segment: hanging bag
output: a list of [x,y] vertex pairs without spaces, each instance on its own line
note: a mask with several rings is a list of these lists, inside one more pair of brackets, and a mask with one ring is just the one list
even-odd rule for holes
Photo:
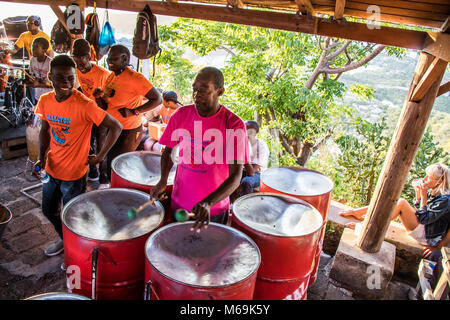
[[85,23],[86,24],[86,28],[85,39],[90,43],[91,47],[91,54],[92,60],[94,60],[98,61],[104,56],[100,54],[99,40],[100,30],[99,25],[99,21],[97,13],[94,10],[94,13],[91,13],[87,15]]
[[112,45],[116,43],[113,32],[113,30],[109,22],[109,18],[108,11],[106,8],[106,20],[102,28],[102,30],[99,36],[98,45],[99,43],[99,52],[102,56],[107,54],[109,49]]
[[140,59],[147,59],[156,55],[162,50],[159,45],[159,41],[157,27],[157,19],[150,9],[150,8],[147,4],[144,9],[140,11],[137,17],[136,27],[134,32],[133,43],[133,55]]
[[70,35],[61,22],[58,20],[54,25],[51,32],[51,45],[52,47],[55,52],[60,54],[64,54],[70,51],[71,45],[71,39]]

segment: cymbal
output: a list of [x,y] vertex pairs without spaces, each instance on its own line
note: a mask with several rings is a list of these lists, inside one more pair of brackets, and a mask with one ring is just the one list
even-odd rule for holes
[[0,64],[0,68],[8,69],[13,70],[21,70],[22,68],[23,67],[10,66],[12,65],[5,64],[1,63],[3,64]]

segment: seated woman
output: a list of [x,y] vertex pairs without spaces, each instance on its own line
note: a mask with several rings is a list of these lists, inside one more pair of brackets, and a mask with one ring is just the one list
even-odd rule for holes
[[[422,180],[417,180],[413,181],[413,185],[416,192],[416,199],[415,203],[417,210],[410,205],[405,199],[399,199],[393,213],[392,219],[399,218],[410,236],[422,245],[434,248],[442,245],[441,240],[447,236],[450,226],[450,170],[445,164],[437,163],[426,167],[426,177]],[[363,220],[368,207],[365,207],[353,210],[341,211],[340,215],[344,217],[353,217],[359,220]],[[350,223],[345,226],[351,228],[355,228],[355,223]]]

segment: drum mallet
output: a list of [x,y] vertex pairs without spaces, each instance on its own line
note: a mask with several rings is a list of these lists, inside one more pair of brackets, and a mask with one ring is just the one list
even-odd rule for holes
[[175,217],[176,221],[180,222],[184,222],[188,221],[190,217],[194,217],[196,215],[193,213],[191,213],[184,209],[179,209],[175,211]]
[[150,205],[151,205],[157,200],[162,200],[167,199],[167,197],[165,193],[162,194],[156,198],[149,201],[145,203],[138,208],[137,209],[133,208],[129,210],[128,211],[128,215],[129,219],[135,219],[140,212],[144,209]]

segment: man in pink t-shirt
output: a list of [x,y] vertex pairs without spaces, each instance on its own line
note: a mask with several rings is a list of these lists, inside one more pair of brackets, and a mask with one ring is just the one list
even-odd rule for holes
[[166,146],[161,158],[161,178],[157,185],[151,190],[150,194],[153,199],[165,190],[169,173],[173,165],[172,148],[179,147],[179,161],[175,178],[171,202],[171,211],[172,221],[175,210],[182,208],[194,213],[196,221],[193,227],[199,229],[211,221],[223,223],[230,205],[229,196],[239,185],[244,163],[248,162],[248,143],[245,124],[239,117],[219,103],[219,98],[224,92],[224,80],[222,72],[218,69],[213,67],[206,67],[199,71],[193,83],[193,92],[194,104],[182,107],[172,116],[161,138],[159,143]]

